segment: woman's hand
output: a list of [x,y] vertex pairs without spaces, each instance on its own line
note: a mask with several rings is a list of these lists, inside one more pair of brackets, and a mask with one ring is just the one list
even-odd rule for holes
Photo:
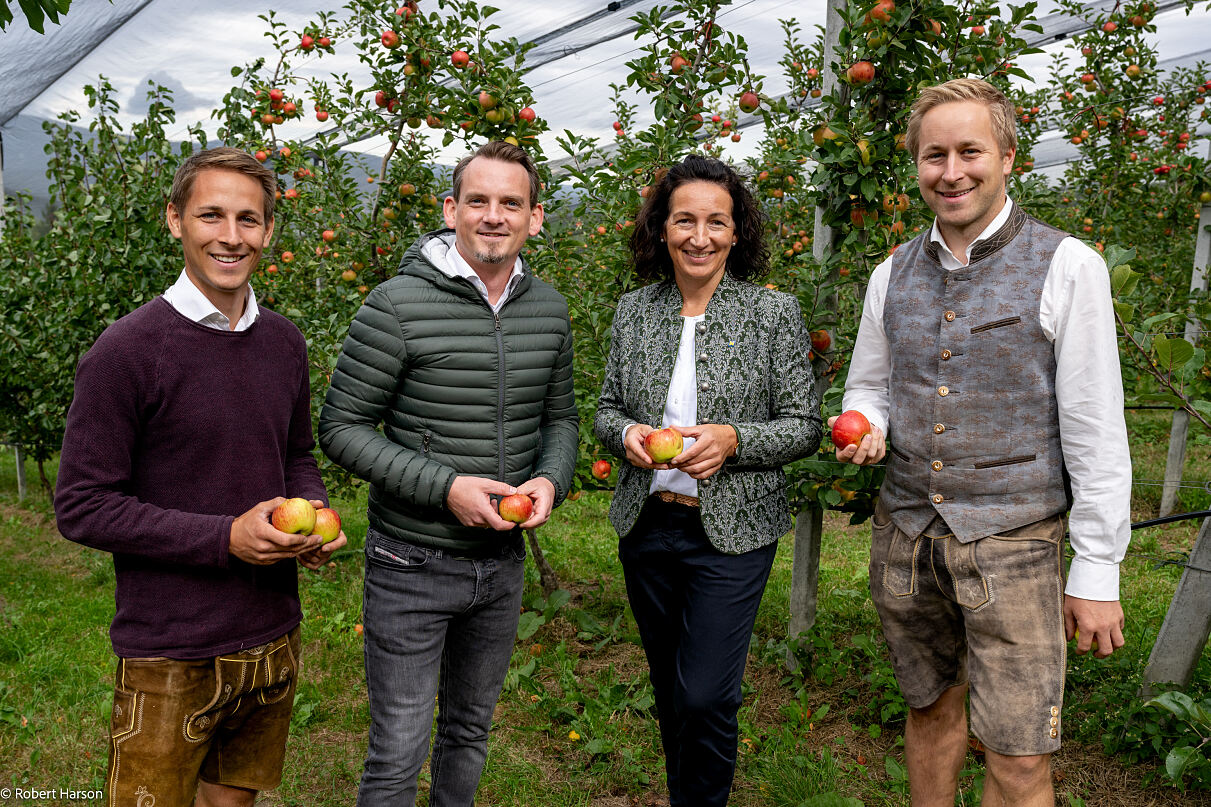
[[678,427],[684,437],[693,438],[696,442],[668,463],[671,467],[684,472],[696,479],[705,479],[718,472],[726,460],[735,454],[738,443],[738,435],[731,425],[702,424],[696,426]]
[[655,464],[644,446],[645,436],[655,430],[652,426],[642,423],[638,423],[627,428],[624,438],[624,446],[626,450],[626,460],[639,468],[655,470],[668,470],[671,466],[667,463]]

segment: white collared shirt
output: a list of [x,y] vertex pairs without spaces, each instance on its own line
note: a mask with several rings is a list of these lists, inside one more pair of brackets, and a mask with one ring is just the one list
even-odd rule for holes
[[230,329],[230,319],[216,308],[194,284],[184,269],[176,282],[163,293],[164,299],[184,316],[193,321],[206,326],[221,330],[243,331],[250,327],[259,316],[259,309],[251,284],[247,288],[247,293],[244,311],[234,329]]
[[[1066,594],[1083,599],[1110,601],[1119,599],[1119,568],[1130,539],[1131,462],[1123,412],[1124,398],[1108,270],[1100,255],[1080,240],[1068,236],[1056,249],[1041,293],[1039,320],[1042,330],[1053,343],[1057,363],[1055,385],[1064,462],[1070,476],[1073,502],[1069,517],[1070,542],[1075,555],[1069,570]],[[869,282],[843,401],[843,410],[858,409],[889,437],[891,353],[882,318],[894,254],[875,268]],[[946,245],[935,220],[929,237],[938,244],[942,268],[952,272],[966,265]],[[1011,201],[1007,198],[1004,208],[972,243],[992,237],[1010,217]]]
[[[705,321],[705,313],[694,316],[682,316],[683,325],[678,352],[671,378],[662,420],[662,427],[696,425],[698,421],[697,410],[697,388],[695,355],[696,323]],[[665,490],[694,497],[698,497],[698,484],[696,479],[679,469],[656,470],[648,493]],[[694,438],[684,437],[683,452],[695,442]],[[625,440],[626,429],[623,434]]]
[[498,300],[494,303],[489,299],[488,290],[484,282],[459,252],[453,234],[449,234],[447,243],[445,235],[440,239],[448,245],[444,260],[434,260],[434,264],[449,277],[465,277],[488,303],[493,312],[498,312],[511,295],[523,277],[522,262],[519,255],[515,260],[511,273],[505,287]]

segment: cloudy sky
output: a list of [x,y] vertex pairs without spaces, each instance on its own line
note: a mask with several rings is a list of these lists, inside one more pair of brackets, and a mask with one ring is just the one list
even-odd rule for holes
[[[42,146],[37,141],[39,119],[53,118],[66,110],[87,108],[82,87],[103,73],[115,86],[124,111],[136,117],[145,110],[145,89],[150,79],[174,89],[179,126],[173,134],[186,136],[186,125],[200,121],[213,134],[209,112],[220,104],[222,93],[232,85],[230,68],[271,52],[260,6],[240,0],[114,0],[113,6],[101,0],[76,0],[61,32],[48,27],[55,39],[39,38],[19,22],[0,34],[0,97],[39,83],[29,79],[35,68],[72,65],[62,77],[26,104],[19,115],[0,130],[4,137],[6,191],[12,192],[17,181],[29,176]],[[553,137],[564,129],[605,138],[612,136],[608,84],[625,76],[625,62],[635,54],[637,43],[628,35],[578,51],[536,69],[526,77],[536,96],[535,110],[550,123],[551,131],[543,145],[548,158],[561,156]],[[823,22],[824,0],[734,0],[720,15],[719,23],[745,38],[753,71],[767,76],[765,91],[773,94],[783,90],[777,62],[783,52],[779,18],[796,17],[806,33]],[[498,4],[502,10],[492,18],[504,34],[525,41],[605,9],[609,0],[532,0]],[[1211,34],[1211,11],[1203,0],[1189,17],[1180,8],[1157,15],[1161,59],[1207,53]],[[364,74],[355,53],[338,45],[338,56],[304,62],[300,74],[321,76],[348,71],[354,79]],[[324,6],[308,0],[276,0],[272,5],[281,21],[297,31]],[[102,18],[122,8],[139,10],[86,56],[78,39],[97,29]],[[622,27],[627,17],[652,3],[641,3],[604,16],[600,28]],[[1028,57],[1019,62],[1031,74],[1045,77],[1050,55]],[[281,126],[286,137],[305,137],[319,125],[312,120]],[[760,133],[751,132],[729,152],[741,159],[755,146]],[[1056,9],[1056,3],[1046,0],[1038,5],[1040,17]],[[56,43],[48,55],[35,53],[49,43]],[[381,151],[383,144],[363,144],[372,153]],[[422,8],[437,6],[435,0],[422,0]],[[457,144],[445,158],[458,157]],[[1049,46],[1049,54],[1067,45]]]

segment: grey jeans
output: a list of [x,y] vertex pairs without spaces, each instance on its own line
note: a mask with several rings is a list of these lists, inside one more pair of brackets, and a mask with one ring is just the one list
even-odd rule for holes
[[487,753],[487,741],[494,708],[509,665],[519,620],[523,583],[525,546],[502,534],[502,550],[493,557],[466,558],[392,539],[371,528],[367,533],[364,593],[364,651],[371,720],[368,751],[357,800],[359,807],[411,807],[415,804],[418,774],[429,751],[436,699],[437,723],[430,763],[430,807],[471,807]]

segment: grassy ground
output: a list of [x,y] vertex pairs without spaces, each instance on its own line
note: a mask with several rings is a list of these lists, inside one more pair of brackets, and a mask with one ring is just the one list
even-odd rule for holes
[[[526,614],[497,718],[478,804],[617,807],[662,804],[663,772],[645,667],[615,556],[616,539],[605,518],[608,494],[588,494],[561,509],[539,537],[568,594],[543,601],[534,569],[528,568]],[[791,574],[791,543],[783,541],[755,629],[741,720],[740,759],[732,803],[741,807],[796,807],[841,804],[906,805],[902,763],[903,704],[898,696],[866,590],[869,531],[828,515],[822,554],[818,624],[799,653],[803,671],[794,675],[786,669],[785,626]],[[59,539],[47,504],[36,496],[17,507],[11,450],[0,456],[0,786],[83,789],[102,786],[106,754],[104,742],[113,669],[106,630],[113,611],[113,574],[109,557]],[[1163,726],[1142,729],[1134,690],[1182,570],[1156,562],[1193,546],[1196,521],[1136,532],[1123,573],[1123,600],[1128,622],[1128,646],[1108,662],[1070,658],[1064,748],[1054,760],[1061,805],[1207,805],[1207,793],[1184,794],[1167,784],[1148,742],[1165,742]],[[359,627],[365,503],[340,503],[352,544],[328,569],[300,577],[305,614],[303,675],[282,788],[263,797],[264,804],[315,807],[351,804],[364,752],[368,719]],[[1149,414],[1131,418],[1136,480],[1160,480],[1165,455],[1165,419]],[[982,780],[974,751],[963,774],[959,804],[977,804]],[[1204,479],[1211,473],[1207,446],[1193,446],[1186,477]],[[1137,484],[1136,518],[1153,515],[1160,489]],[[1203,698],[1211,691],[1211,653],[1205,653],[1190,692]],[[1202,487],[1185,489],[1182,510],[1208,506]]]

